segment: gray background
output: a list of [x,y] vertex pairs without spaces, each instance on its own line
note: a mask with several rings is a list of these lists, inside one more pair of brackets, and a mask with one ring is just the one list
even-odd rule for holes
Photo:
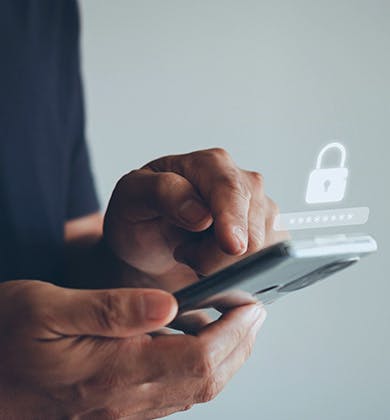
[[125,1],[83,0],[84,71],[88,106],[88,132],[99,192],[105,205],[116,180],[124,173],[158,156],[214,146],[226,147],[242,167],[258,170],[265,175],[267,192],[277,201],[284,212],[311,209],[304,201],[305,186],[319,149],[330,140],[341,139],[348,149],[349,185],[343,206],[370,206],[371,214],[368,225],[355,229],[339,229],[338,232],[363,231],[376,236],[380,249],[376,255],[328,281],[282,300],[272,306],[252,358],[215,401],[175,416],[179,419],[217,418],[308,419],[389,419],[390,413],[388,402],[390,366],[388,252],[389,179],[390,97],[390,4],[389,0],[266,1],[244,0],[149,0]]

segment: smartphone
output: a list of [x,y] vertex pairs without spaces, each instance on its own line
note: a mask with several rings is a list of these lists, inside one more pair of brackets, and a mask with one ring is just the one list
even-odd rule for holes
[[360,258],[376,251],[378,246],[371,236],[354,236],[334,235],[301,240],[284,241],[246,257],[238,262],[202,279],[195,283],[174,293],[179,305],[179,313],[196,309],[213,307],[220,310],[225,310],[233,307],[260,300],[264,304],[270,303],[281,297],[311,285],[329,276],[358,262]]

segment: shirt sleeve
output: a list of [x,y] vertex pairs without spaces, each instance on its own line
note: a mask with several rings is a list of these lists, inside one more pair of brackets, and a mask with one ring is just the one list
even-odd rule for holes
[[78,142],[73,152],[71,163],[69,181],[68,197],[67,216],[67,220],[74,219],[80,217],[99,211],[99,204],[93,177],[87,145],[85,139]]
[[[65,98],[69,135],[67,191],[67,200],[66,219],[69,220],[84,216],[99,211],[99,204],[93,177],[86,139],[85,138],[85,118],[83,93],[81,76],[80,53],[80,22],[78,13],[73,13],[74,18],[71,23],[75,26],[73,33],[75,34],[72,40],[68,35],[65,41],[71,45],[68,55],[64,59],[68,64],[71,69],[63,74],[62,81],[63,97]],[[77,9],[77,4],[72,2],[73,7]]]

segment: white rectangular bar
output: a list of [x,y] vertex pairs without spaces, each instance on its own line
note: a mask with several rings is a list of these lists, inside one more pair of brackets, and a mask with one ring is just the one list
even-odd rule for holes
[[357,207],[355,208],[333,209],[279,214],[274,220],[274,230],[278,231],[291,230],[296,230],[320,228],[354,225],[361,225],[367,222],[369,215],[369,207]]

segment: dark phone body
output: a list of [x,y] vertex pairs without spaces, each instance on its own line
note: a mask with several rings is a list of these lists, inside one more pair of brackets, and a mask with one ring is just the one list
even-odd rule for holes
[[375,240],[369,236],[352,236],[336,235],[338,236],[319,237],[308,240],[288,241],[279,243],[252,255],[230,266],[187,287],[178,291],[174,294],[179,304],[179,313],[195,309],[211,307],[224,309],[260,300],[264,303],[269,303],[291,292],[301,289],[317,282],[359,261],[361,257],[376,251],[377,247]]

